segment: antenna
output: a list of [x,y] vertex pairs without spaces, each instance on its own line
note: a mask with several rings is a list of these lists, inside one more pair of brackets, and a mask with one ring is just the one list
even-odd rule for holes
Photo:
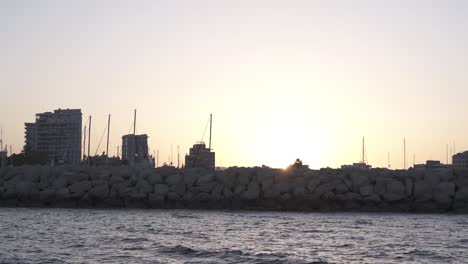
[[177,145],[177,160],[178,158],[177,163],[177,168],[180,168],[180,156],[179,145]]
[[86,138],[87,132],[86,134],[87,128],[86,124],[84,125],[83,138],[83,158],[86,154]]
[[134,113],[134,130],[133,134],[136,135],[136,117],[137,111],[135,108]]
[[212,131],[212,114],[210,114],[210,129],[209,144],[209,150],[211,153],[211,147]]
[[390,168],[391,167],[390,162],[390,152],[388,152],[388,168]]
[[159,167],[159,150],[157,150],[157,154],[156,159],[157,166],[155,167]]
[[3,151],[3,124],[0,124],[0,151]]
[[415,166],[415,152],[413,155],[413,169]]
[[170,164],[172,167],[173,163],[173,157],[172,159],[173,155],[173,146],[171,143],[171,151],[169,159],[170,159]]
[[88,136],[88,157],[87,155],[88,163],[88,167],[90,164],[90,150],[91,134],[91,127],[92,121],[92,117],[90,114],[89,119]]
[[117,158],[119,158],[120,157],[119,152],[119,146],[117,146]]
[[108,124],[107,139],[106,155],[108,158],[109,156],[109,142],[110,126],[111,116],[109,113],[108,120]]
[[406,171],[406,141],[404,137],[404,143],[403,141],[404,145],[404,168]]
[[362,162],[365,163],[366,163],[365,160],[365,139],[363,135],[362,146]]
[[449,156],[448,148],[448,144],[446,144],[446,164],[449,164],[448,158],[449,160],[448,156]]

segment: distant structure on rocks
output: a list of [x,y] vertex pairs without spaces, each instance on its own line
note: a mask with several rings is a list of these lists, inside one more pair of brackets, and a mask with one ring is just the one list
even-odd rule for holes
[[209,146],[207,149],[205,142],[202,141],[196,142],[185,157],[185,166],[189,168],[205,168],[211,170],[215,170],[215,152],[212,152],[211,144],[212,134],[212,114],[210,114],[209,125],[210,130],[209,133]]
[[80,164],[81,158],[82,116],[81,109],[58,109],[53,112],[37,113],[35,123],[25,123],[25,150],[40,153],[46,155],[51,164],[59,163],[72,164]]
[[416,169],[434,169],[449,168],[452,166],[448,164],[444,164],[437,160],[427,160],[425,164],[415,164],[414,167]]
[[210,148],[207,148],[205,143],[203,142],[196,142],[198,143],[194,144],[192,148],[190,148],[189,152],[190,153],[185,156],[185,163],[186,167],[191,168],[199,168],[214,169],[215,167],[215,152],[212,152]]
[[142,168],[149,167],[154,167],[154,162],[153,158],[149,155],[148,142],[148,136],[145,134],[140,135],[136,135],[136,108],[134,112],[134,116],[133,129],[134,129],[133,134],[125,135],[122,138],[122,160],[128,162],[129,165]]
[[468,169],[468,151],[467,151],[460,153],[456,154],[452,157],[453,159],[453,167],[455,168],[459,168]]
[[146,134],[138,135],[129,134],[122,137],[122,160],[127,161],[130,165],[140,167],[145,167],[150,166],[151,162],[151,158],[148,153],[148,137]]

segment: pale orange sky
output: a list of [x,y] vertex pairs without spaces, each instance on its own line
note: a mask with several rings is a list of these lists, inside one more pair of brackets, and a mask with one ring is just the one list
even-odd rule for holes
[[[362,136],[366,137],[368,161],[372,166],[386,166],[389,151],[392,168],[401,168],[403,164],[403,136],[407,142],[407,163],[411,164],[415,152],[417,163],[430,159],[445,160],[446,144],[456,144],[457,151],[468,149],[466,114],[468,110],[468,48],[468,4],[464,1],[354,1],[222,1],[7,1],[0,2],[0,83],[1,95],[0,120],[4,128],[4,140],[18,153],[24,144],[24,122],[33,121],[35,113],[62,108],[82,108],[84,123],[88,115],[93,115],[92,148],[94,152],[105,127],[108,113],[112,114],[111,154],[115,153],[123,134],[128,133],[133,120],[133,109],[138,108],[137,133],[148,133],[151,152],[159,148],[161,161],[167,161],[172,143],[176,160],[176,146],[180,144],[183,155],[195,141],[200,140],[210,113],[214,114],[213,141],[218,166],[241,166],[266,165],[283,168],[299,157],[313,168],[332,167],[360,161]],[[102,143],[99,153],[105,149]]]

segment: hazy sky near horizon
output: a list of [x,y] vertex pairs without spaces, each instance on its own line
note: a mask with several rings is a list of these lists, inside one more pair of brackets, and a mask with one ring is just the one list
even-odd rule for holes
[[[217,157],[217,165],[267,165],[283,168],[299,157],[313,168],[332,167],[360,161],[362,136],[366,137],[367,159],[374,166],[387,166],[387,152],[393,169],[403,167],[403,137],[407,142],[407,163],[412,165],[414,152],[418,163],[429,159],[446,160],[446,146],[456,144],[457,152],[468,148],[468,29],[468,1],[283,1],[261,0],[219,1],[215,0],[185,1],[98,1],[0,0],[0,120],[4,128],[4,140],[18,152],[24,144],[24,122],[33,121],[35,113],[49,111],[59,108],[82,108],[84,124],[89,114],[93,116],[92,151],[96,149],[107,122],[107,114],[112,114],[111,137],[111,155],[115,153],[123,135],[129,132],[133,117],[133,109],[138,108],[137,133],[148,133],[151,152],[159,148],[161,162],[168,161],[172,143],[175,163],[177,159],[177,144],[183,155],[193,143],[201,139],[209,114],[213,112],[213,144]],[[97,152],[104,151],[104,142]]]

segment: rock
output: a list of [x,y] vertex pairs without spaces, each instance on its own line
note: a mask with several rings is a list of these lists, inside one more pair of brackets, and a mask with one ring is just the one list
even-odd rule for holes
[[411,178],[406,178],[405,181],[405,194],[408,198],[409,197],[413,195],[413,180],[412,182]]
[[138,192],[146,194],[151,193],[153,191],[153,187],[147,181],[143,179],[141,179],[137,182],[136,187]]
[[374,194],[374,187],[371,185],[367,185],[365,186],[361,186],[359,189],[359,193],[363,196],[370,196]]
[[291,187],[287,179],[283,179],[283,180],[276,182],[273,186],[276,192],[282,193],[286,193],[290,191]]
[[163,195],[155,194],[150,194],[148,195],[148,199],[151,205],[152,202],[159,202],[164,201],[164,197]]
[[293,195],[296,197],[301,197],[305,196],[306,192],[306,188],[302,187],[295,187],[293,190]]
[[438,184],[434,190],[433,195],[433,199],[437,202],[443,204],[450,204],[455,193],[455,184],[453,183],[446,182],[442,182]]
[[414,185],[414,196],[417,202],[423,202],[428,201],[432,199],[432,188],[430,183],[423,180],[424,181],[416,181]]
[[194,196],[194,199],[200,201],[206,201],[210,200],[211,197],[210,194],[202,192],[203,193],[199,193]]
[[317,187],[320,183],[320,179],[316,178],[314,178],[310,180],[307,185],[307,190],[311,193],[313,193]]
[[163,179],[161,175],[157,173],[153,173],[155,172],[152,173],[147,176],[147,181],[152,185],[159,184],[163,183]]
[[226,172],[217,172],[216,176],[215,177],[216,182],[218,182],[222,184],[224,186],[230,188],[234,186],[236,178],[235,177],[235,176],[230,174]]
[[454,199],[457,201],[461,201],[468,202],[468,187],[463,187],[459,189],[458,189],[455,195]]
[[358,193],[360,188],[360,187],[364,186],[369,185],[369,180],[367,176],[362,174],[362,172],[355,172],[357,173],[352,173],[351,172],[350,177],[352,184],[352,188],[353,192]]
[[431,170],[427,170],[425,175],[424,176],[424,181],[428,183],[433,187],[437,186],[440,182],[440,177],[437,171],[433,170],[429,169]]
[[183,196],[186,190],[186,187],[184,183],[182,182],[180,182],[175,185],[170,186],[170,191],[172,191],[176,193],[180,196]]
[[181,175],[180,174],[176,174],[174,175],[168,176],[166,179],[166,183],[170,185],[176,185],[178,183],[182,182],[183,179]]
[[326,183],[317,187],[312,194],[313,196],[317,198],[322,196],[324,194],[331,191],[335,187],[331,185],[333,184],[327,183]]
[[193,189],[195,192],[199,192],[210,193],[213,189],[216,184],[215,182],[207,182],[200,184],[194,187]]
[[239,195],[246,190],[244,185],[237,185],[234,189],[234,193],[236,196]]
[[101,184],[103,185],[98,185],[93,187],[88,193],[90,198],[94,199],[98,199],[103,200],[108,197],[109,193],[109,188],[107,184]]
[[241,194],[241,198],[245,200],[255,200],[259,198],[260,190],[259,186],[257,183],[253,182],[249,184],[246,191],[245,191]]
[[336,185],[335,189],[335,193],[338,194],[343,194],[349,192],[350,190],[346,184],[344,183],[340,183]]
[[164,196],[168,194],[169,190],[169,188],[167,184],[155,184],[154,187],[154,193],[155,195],[159,195]]
[[112,175],[114,176],[110,177],[109,181],[109,185],[113,185],[125,182],[124,178],[123,178],[120,176]]
[[403,200],[405,198],[404,194],[398,193],[387,192],[383,194],[383,198],[385,201],[392,202]]
[[248,185],[251,180],[251,175],[249,170],[247,169],[239,169],[236,181],[237,186],[238,185]]
[[66,200],[70,198],[70,192],[68,188],[61,188],[63,189],[58,189],[55,194],[56,198],[56,201],[62,201]]
[[220,184],[216,184],[212,190],[211,194],[213,199],[216,200],[218,200],[222,198],[222,196],[223,186]]
[[87,181],[80,181],[82,182],[77,182],[71,185],[70,185],[69,189],[71,194],[72,199],[73,198],[81,197],[87,192],[92,188],[91,182]]
[[224,197],[224,198],[229,199],[233,197],[233,193],[230,189],[225,187],[222,192],[222,193]]
[[198,184],[196,185],[202,185],[208,183],[213,183],[215,182],[215,178],[213,174],[206,174],[208,175],[204,175],[199,178],[198,179],[196,183]]
[[376,194],[371,194],[371,195],[364,197],[363,200],[364,201],[366,202],[379,203],[381,202],[380,196]]
[[180,197],[177,193],[173,192],[169,192],[168,195],[168,200],[173,201],[177,201],[181,200],[181,195]]
[[386,192],[389,193],[398,194],[396,195],[404,196],[405,192],[405,188],[404,184],[399,181],[395,180],[391,180],[387,182],[386,188]]
[[49,190],[45,190],[41,191],[40,192],[39,196],[41,201],[45,202],[49,202],[54,201],[55,197],[55,190],[47,189]]
[[83,181],[87,181],[89,178],[90,177],[86,174],[81,172],[65,172],[64,175],[65,178],[67,178],[69,186],[75,183]]

